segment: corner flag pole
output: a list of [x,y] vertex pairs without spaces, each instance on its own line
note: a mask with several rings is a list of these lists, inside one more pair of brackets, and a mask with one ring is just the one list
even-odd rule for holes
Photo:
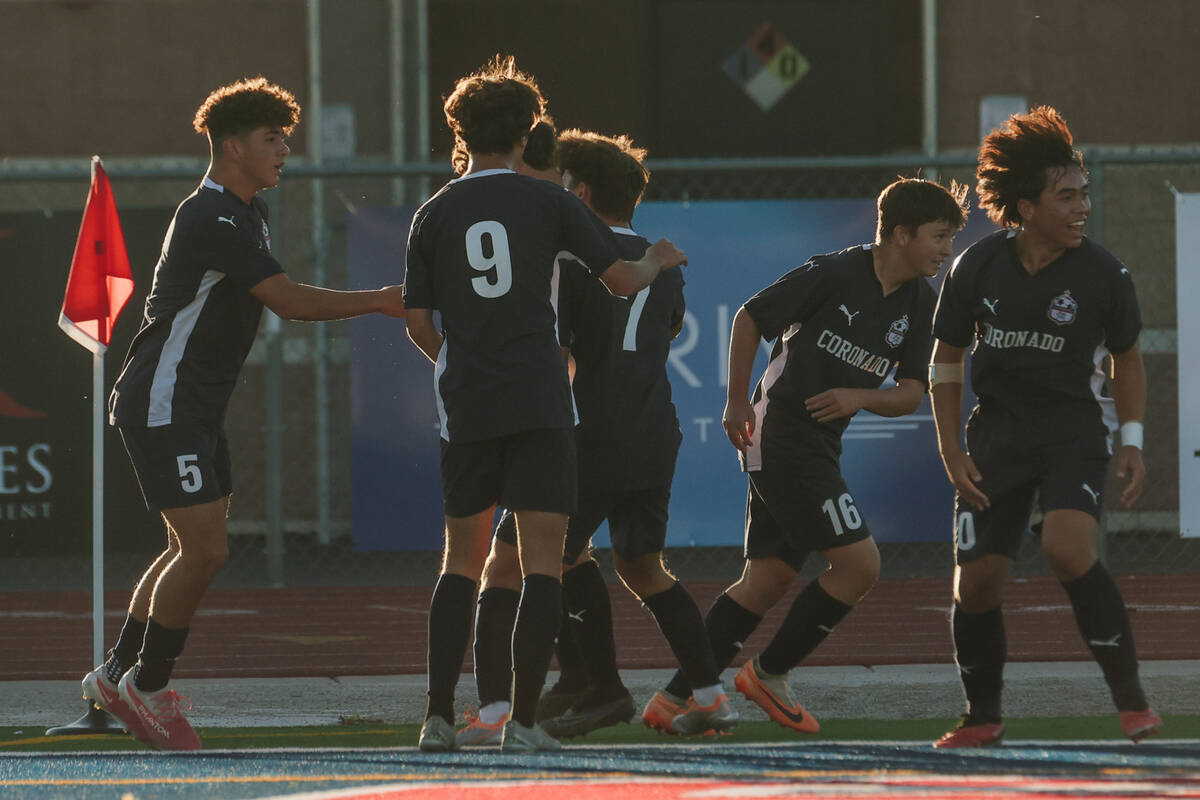
[[93,638],[92,665],[103,664],[104,656],[104,491],[104,429],[105,391],[104,350],[93,352],[92,454],[92,535],[93,557]]
[[[92,664],[101,664],[104,658],[104,493],[104,354],[110,342],[113,325],[132,293],[134,286],[127,253],[109,180],[98,156],[93,156],[91,164],[91,183],[78,236],[58,325],[66,334],[93,353],[92,417],[92,453],[93,639]],[[86,715],[72,724],[49,729],[47,735],[61,733],[107,733],[119,730],[106,713],[89,703]]]

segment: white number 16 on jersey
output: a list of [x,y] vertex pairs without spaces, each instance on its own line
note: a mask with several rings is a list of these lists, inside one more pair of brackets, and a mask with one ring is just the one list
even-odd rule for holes
[[[504,296],[512,287],[512,265],[506,229],[499,221],[486,220],[475,223],[467,229],[465,237],[466,252],[469,265],[475,270],[484,273],[492,273],[473,278],[471,282],[474,291],[483,298],[492,299]],[[490,240],[490,256],[484,254],[484,236]]]

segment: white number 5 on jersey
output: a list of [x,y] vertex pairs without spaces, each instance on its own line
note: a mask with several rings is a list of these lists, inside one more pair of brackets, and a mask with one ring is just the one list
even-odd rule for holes
[[[469,265],[475,270],[485,274],[470,280],[474,291],[483,298],[492,299],[504,296],[512,287],[512,265],[506,229],[499,221],[486,220],[475,223],[467,229],[465,237],[466,252]],[[485,235],[489,240],[490,256],[485,255],[484,240]]]

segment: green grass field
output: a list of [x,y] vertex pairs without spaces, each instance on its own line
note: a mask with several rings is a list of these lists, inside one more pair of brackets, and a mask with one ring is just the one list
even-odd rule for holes
[[[202,728],[198,730],[207,749],[301,748],[361,748],[415,746],[419,725],[387,725],[372,720],[355,718],[334,726],[319,727],[241,728]],[[768,721],[751,721],[740,724],[732,734],[720,737],[720,742],[737,743],[817,741],[856,741],[871,740],[931,742],[951,727],[956,720],[950,718],[905,720],[823,720],[821,732],[812,736],[791,733]],[[1123,741],[1115,715],[1096,717],[1037,717],[1007,719],[1007,740],[1068,740]],[[122,734],[45,737],[43,729],[0,727],[0,753],[146,750],[150,748]],[[568,742],[575,744],[709,744],[713,740],[707,737],[685,739],[659,735],[635,723],[608,728]],[[1174,739],[1200,739],[1200,715],[1178,715],[1165,719],[1164,736]]]

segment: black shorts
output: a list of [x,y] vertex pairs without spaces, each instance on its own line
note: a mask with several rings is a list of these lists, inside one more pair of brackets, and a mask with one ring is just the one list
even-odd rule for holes
[[990,500],[990,507],[981,511],[967,504],[958,495],[955,500],[955,563],[966,563],[986,554],[997,554],[1015,558],[1028,527],[1035,500],[1041,512],[1069,509],[1085,512],[1100,520],[1109,459],[1108,438],[1102,434],[1082,436],[1064,441],[1046,442],[1005,424],[986,424],[974,415],[967,426],[966,439],[969,454],[982,477],[979,488]]
[[499,438],[463,443],[441,443],[441,471],[445,515],[455,517],[468,517],[498,504],[507,508],[569,514],[574,510],[577,498],[577,473],[574,432],[573,428],[551,428],[526,431]]
[[[665,544],[670,496],[670,484],[660,487],[591,496],[580,496],[579,509],[570,516],[566,534],[563,562],[567,565],[574,564],[589,546],[592,538],[602,522],[608,520],[613,551],[628,562],[643,555],[661,552]],[[506,510],[498,523],[495,534],[500,541],[516,546],[516,524],[512,513]]]
[[749,558],[778,557],[798,572],[810,554],[854,543],[870,537],[870,531],[849,490],[841,473],[837,453],[824,442],[814,441],[811,447],[786,447],[774,452],[769,448],[763,448],[763,469],[748,473],[749,481],[745,529],[745,556]]
[[154,511],[200,505],[223,498],[231,494],[233,487],[230,454],[224,433],[220,428],[195,422],[178,422],[163,426],[146,428],[136,427],[122,427],[118,428],[138,480],[147,508]]

